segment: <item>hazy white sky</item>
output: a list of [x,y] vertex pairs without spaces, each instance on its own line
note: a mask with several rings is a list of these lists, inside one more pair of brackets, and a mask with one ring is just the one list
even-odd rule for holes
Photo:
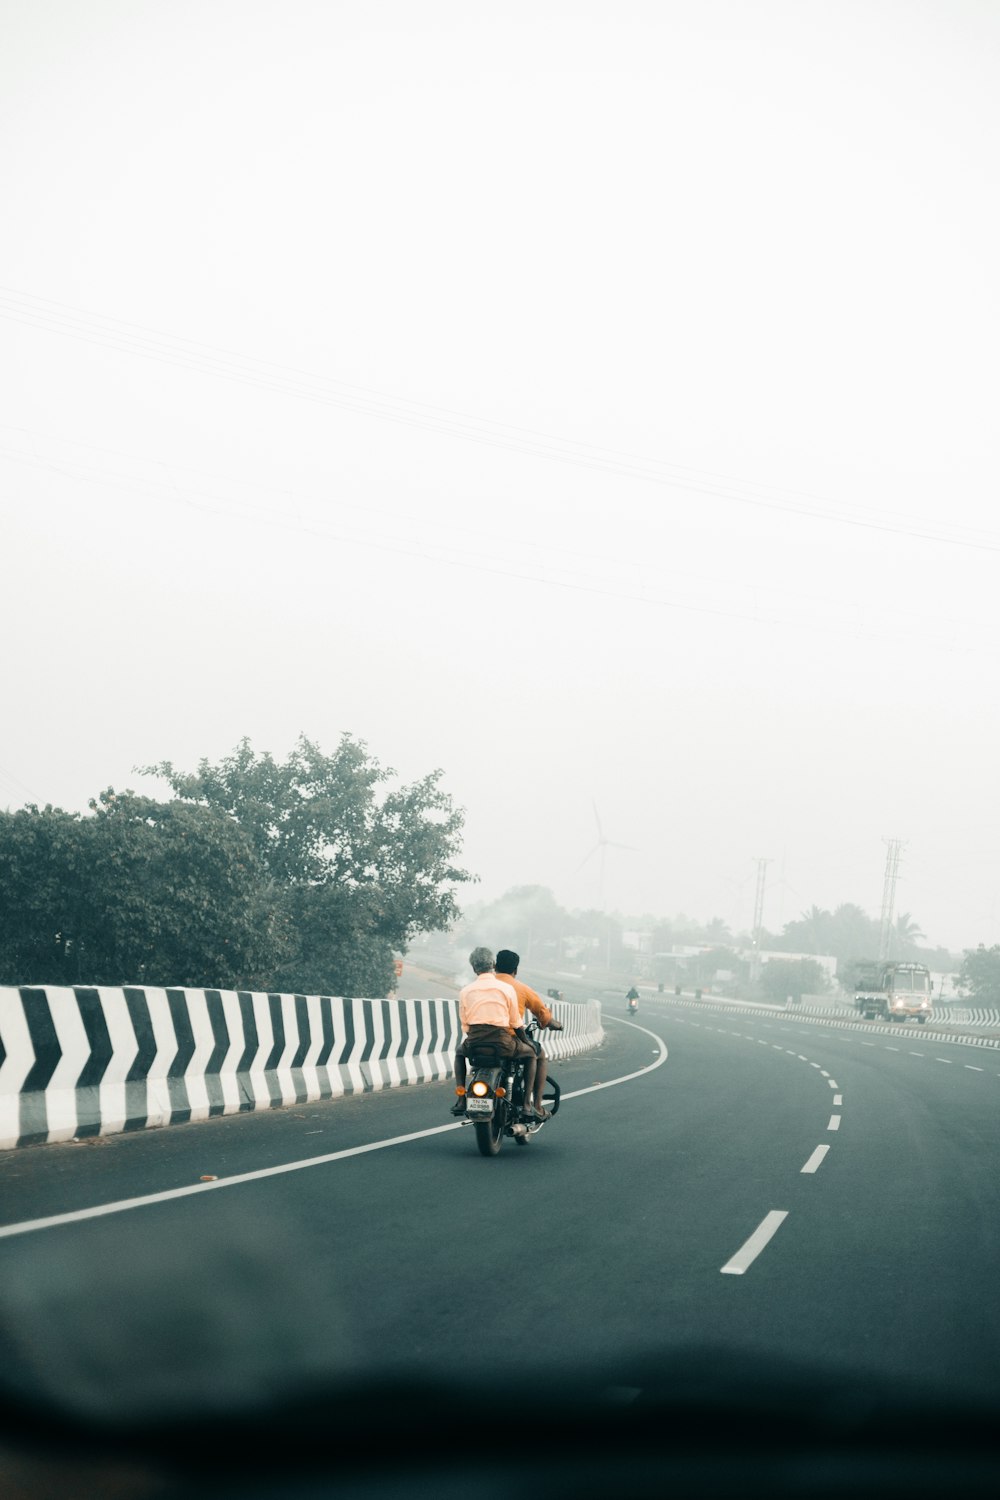
[[896,899],[933,941],[957,947],[1000,941],[998,764],[1000,295],[1000,8],[989,0],[667,0],[607,3],[279,0],[2,0],[0,7],[0,481],[3,546],[0,806],[35,800],[79,809],[107,783],[165,793],[132,767],[167,757],[183,767],[228,753],[241,737],[284,757],[301,731],[330,750],[347,730],[407,780],[436,768],[467,815],[466,864],[482,878],[469,900],[540,882],[568,906],[600,904],[595,802],[609,847],[603,893],[609,909],[752,922],[757,859],[769,858],[765,924],[775,930],[809,906],[855,901],[879,916],[887,838],[905,839]]

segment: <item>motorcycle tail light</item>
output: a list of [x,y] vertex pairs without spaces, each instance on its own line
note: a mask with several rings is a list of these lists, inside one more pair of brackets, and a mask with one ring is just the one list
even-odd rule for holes
[[489,1091],[487,1083],[482,1080],[475,1080],[471,1086],[470,1092],[477,1097],[485,1097]]

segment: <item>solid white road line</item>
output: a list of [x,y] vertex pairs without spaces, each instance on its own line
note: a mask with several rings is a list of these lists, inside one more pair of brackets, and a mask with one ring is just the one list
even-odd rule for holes
[[742,1275],[767,1245],[787,1216],[789,1211],[770,1211],[755,1231],[730,1260],[720,1269],[721,1274]]
[[[344,1160],[440,1134],[465,1128],[461,1122],[455,1121],[333,1152],[272,1167],[263,1168],[208,1182],[202,1181],[181,1187],[0,1227],[0,1239],[125,1212],[194,1195],[241,1185]],[[663,1048],[650,1063],[630,1073],[562,1094],[562,1101],[601,1091],[634,1080],[662,1066],[669,1058],[666,1043],[653,1032],[634,1023],[621,1021],[631,1029],[643,1031]]]
[[829,1145],[824,1144],[817,1147],[801,1170],[801,1173],[815,1173],[830,1149]]

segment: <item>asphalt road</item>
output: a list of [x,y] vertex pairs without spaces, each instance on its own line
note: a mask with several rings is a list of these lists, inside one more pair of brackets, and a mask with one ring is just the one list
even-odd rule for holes
[[1000,1053],[937,1042],[915,1029],[888,1035],[671,1000],[646,1001],[635,1022],[608,1013],[606,1046],[558,1065],[563,1109],[524,1149],[509,1141],[495,1160],[478,1156],[471,1130],[449,1121],[450,1087],[429,1085],[80,1143],[26,1148],[0,1156],[0,1302],[8,1376],[74,1402],[142,1408],[207,1387],[211,1400],[311,1374],[385,1370],[451,1374],[478,1319],[502,1328],[503,1357],[552,1370],[627,1364],[634,1355],[705,1348],[929,1382],[944,1392],[1000,1397],[1000,1300],[998,1296]]

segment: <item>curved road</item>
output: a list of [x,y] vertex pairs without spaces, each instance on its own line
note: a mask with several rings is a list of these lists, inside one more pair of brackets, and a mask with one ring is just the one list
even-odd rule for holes
[[898,1380],[903,1403],[914,1383],[945,1399],[999,1401],[1000,1315],[998,1296],[1000,1052],[945,1042],[916,1027],[892,1031],[657,997],[632,1021],[606,1010],[607,1042],[598,1052],[559,1063],[563,1109],[525,1149],[508,1142],[495,1160],[479,1156],[470,1130],[449,1120],[450,1085],[422,1086],[72,1144],[34,1147],[0,1154],[0,1325],[4,1386],[101,1415],[201,1411],[292,1389],[306,1379],[396,1372],[453,1378],[481,1345],[484,1368],[509,1364],[539,1381],[583,1371],[629,1388],[642,1361],[716,1352],[752,1370],[777,1358],[856,1379]]

